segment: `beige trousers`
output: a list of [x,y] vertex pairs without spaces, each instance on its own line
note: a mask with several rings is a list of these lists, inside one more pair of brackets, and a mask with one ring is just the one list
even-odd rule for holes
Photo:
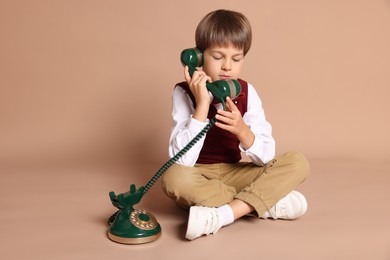
[[182,207],[188,207],[193,205],[211,207],[217,207],[228,203],[235,199],[242,200],[255,208],[258,216],[263,216],[265,212],[278,202],[282,198],[293,190],[308,177],[310,172],[309,165],[306,159],[301,153],[289,152],[276,157],[263,167],[258,166],[250,162],[241,162],[234,164],[219,163],[217,164],[197,164],[193,167],[189,167],[176,164],[172,165],[162,177],[162,187],[167,196],[173,199]]

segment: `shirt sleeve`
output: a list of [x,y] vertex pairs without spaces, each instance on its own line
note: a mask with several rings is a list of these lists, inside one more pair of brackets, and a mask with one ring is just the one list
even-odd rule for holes
[[246,123],[254,134],[255,138],[254,142],[249,149],[245,150],[243,146],[240,143],[240,150],[253,161],[256,165],[262,166],[267,163],[274,158],[275,154],[275,141],[272,135],[272,128],[270,123],[266,119],[261,99],[252,85],[248,83],[248,104],[247,111],[244,115],[243,118]]
[[[173,122],[169,143],[169,155],[171,158],[187,145],[208,123],[210,121],[202,122],[192,118],[194,111],[194,107],[192,101],[185,91],[185,90],[180,87],[175,87],[175,88],[172,94],[172,116]],[[180,158],[176,163],[188,166],[192,166],[196,163],[205,140],[206,135],[197,141],[197,143]]]

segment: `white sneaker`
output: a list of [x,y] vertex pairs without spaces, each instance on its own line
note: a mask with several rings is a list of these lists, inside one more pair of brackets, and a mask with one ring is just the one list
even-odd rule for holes
[[280,219],[295,219],[301,216],[306,213],[307,209],[307,202],[304,196],[300,193],[296,191],[292,191],[279,201],[261,217],[265,219],[267,218]]
[[199,206],[192,206],[190,209],[187,230],[186,235],[186,239],[193,240],[203,235],[215,234],[222,226],[222,219],[218,212],[216,208],[212,208]]

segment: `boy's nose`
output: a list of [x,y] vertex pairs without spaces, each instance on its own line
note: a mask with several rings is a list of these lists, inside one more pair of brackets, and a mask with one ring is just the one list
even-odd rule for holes
[[222,70],[226,71],[230,71],[231,69],[231,64],[227,61],[225,61],[222,66]]

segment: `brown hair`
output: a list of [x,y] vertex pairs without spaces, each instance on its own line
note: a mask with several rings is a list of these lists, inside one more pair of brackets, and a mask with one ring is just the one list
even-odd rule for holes
[[201,20],[196,29],[195,35],[196,47],[204,51],[206,49],[211,46],[226,46],[230,44],[239,49],[243,49],[244,55],[249,51],[251,45],[252,37],[251,27],[249,22],[245,16],[239,12],[221,9],[209,13]]

